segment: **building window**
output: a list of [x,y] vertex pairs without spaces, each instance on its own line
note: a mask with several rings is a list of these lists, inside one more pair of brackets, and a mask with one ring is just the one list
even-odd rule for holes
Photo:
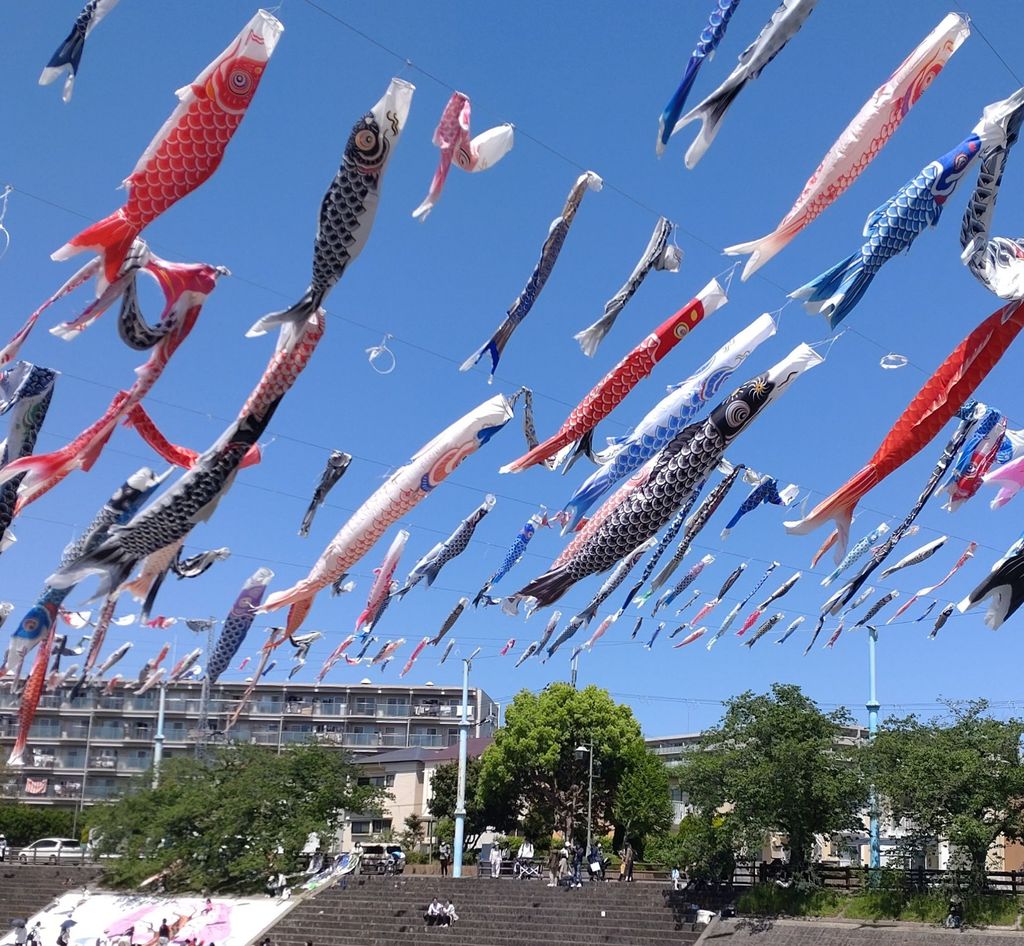
[[361,776],[356,779],[359,786],[372,786],[377,787],[390,788],[394,786],[395,778],[394,773],[389,773],[384,775],[370,776]]
[[392,821],[389,817],[384,819],[353,820],[351,824],[353,836],[360,835],[369,835],[378,834],[392,829]]

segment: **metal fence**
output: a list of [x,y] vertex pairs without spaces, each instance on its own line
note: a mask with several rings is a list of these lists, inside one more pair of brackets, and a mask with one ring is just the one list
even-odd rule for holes
[[[843,866],[816,864],[812,869],[820,887],[853,891],[880,885],[890,889],[901,889],[908,892],[923,892],[951,889],[968,878],[965,872],[920,868],[882,868],[875,870],[865,866]],[[786,876],[785,870],[774,869],[772,864],[762,863],[737,864],[731,884],[735,887],[748,887],[761,883],[784,881]],[[986,871],[983,893],[1015,895],[1024,894],[1024,871]]]

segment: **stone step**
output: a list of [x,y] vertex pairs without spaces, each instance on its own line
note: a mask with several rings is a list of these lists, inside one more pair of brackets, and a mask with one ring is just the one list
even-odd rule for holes
[[[672,946],[695,943],[699,935],[686,908],[693,897],[681,892],[672,893],[662,884],[586,884],[579,888],[548,888],[544,882],[404,876],[395,877],[350,877],[346,889],[333,886],[299,905],[268,933],[276,946],[301,946],[307,939],[320,946],[393,946],[396,940],[419,944],[443,943],[450,946]],[[422,916],[433,897],[454,902],[461,919],[452,927],[426,927]]]
[[[692,914],[682,915],[665,914],[659,915],[606,911],[603,918],[598,911],[568,914],[555,911],[548,912],[526,911],[498,911],[494,909],[474,908],[456,904],[456,910],[463,918],[486,917],[492,922],[503,924],[533,922],[543,925],[554,923],[564,926],[582,925],[598,923],[604,926],[618,926],[629,927],[653,922],[673,928],[686,926],[695,918]],[[280,930],[302,929],[326,932],[347,924],[354,918],[361,920],[364,916],[374,915],[375,911],[366,910],[331,917],[311,916],[307,914],[298,914],[295,919],[282,921]],[[418,922],[424,911],[424,905],[414,909],[383,912],[379,914],[390,921],[409,922]]]
[[[433,937],[454,936],[478,946],[524,946],[528,944],[566,944],[570,946],[596,946],[603,943],[612,946],[624,946],[635,943],[639,946],[681,946],[695,942],[700,934],[690,931],[674,932],[632,928],[606,930],[599,928],[573,930],[549,925],[528,927],[524,925],[511,928],[500,928],[482,923],[471,923],[462,918],[450,929],[426,927],[423,923],[395,924],[364,922],[336,930],[319,938],[312,933],[304,938],[319,943],[385,941],[407,936],[419,943]],[[303,936],[280,936],[275,932],[270,935],[279,946],[300,946],[304,941]]]

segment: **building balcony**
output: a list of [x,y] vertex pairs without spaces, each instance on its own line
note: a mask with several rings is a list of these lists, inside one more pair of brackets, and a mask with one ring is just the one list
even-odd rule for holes
[[376,733],[344,733],[342,744],[347,747],[376,747],[380,745],[380,734]]
[[405,718],[411,716],[411,708],[410,704],[388,704],[378,708],[377,714],[379,717],[400,718]]
[[35,754],[32,759],[28,764],[29,767],[38,769],[41,768],[54,769],[57,765],[57,760],[55,756],[51,755]]
[[414,733],[409,736],[408,745],[413,746],[427,748],[441,748],[447,745],[445,737],[439,734],[430,734]]
[[118,760],[116,769],[118,773],[136,774],[140,772],[148,770],[152,767],[152,758],[130,758],[128,759]]
[[[461,718],[461,705],[431,704],[418,704],[413,706],[413,716],[418,717],[441,718],[449,718],[455,720]],[[471,703],[467,708],[467,718],[473,720],[475,708]]]
[[348,715],[348,706],[344,703],[334,703],[320,702],[315,707],[315,715],[320,716],[330,716],[335,717]]
[[124,790],[124,786],[103,784],[91,784],[87,782],[84,791],[84,797],[87,799],[107,799],[120,796]]
[[407,736],[403,733],[398,734],[380,734],[380,745],[385,747],[394,748],[404,748],[407,744]]

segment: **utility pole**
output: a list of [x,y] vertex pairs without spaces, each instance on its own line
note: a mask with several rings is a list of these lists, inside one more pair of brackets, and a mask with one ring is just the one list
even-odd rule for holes
[[575,753],[578,759],[582,759],[582,753],[587,752],[589,757],[588,770],[588,789],[586,853],[589,858],[592,842],[592,809],[593,791],[594,761],[593,740],[591,736],[591,740],[585,745],[580,745],[575,749]]
[[453,860],[453,877],[462,878],[463,849],[465,832],[465,821],[466,811],[465,804],[467,773],[467,759],[469,723],[468,716],[468,681],[472,660],[480,651],[479,646],[471,655],[463,660],[463,681],[461,711],[459,726],[459,745],[457,799],[455,813],[455,828]]
[[152,787],[156,789],[159,785],[159,772],[163,753],[166,694],[167,682],[160,682],[158,686],[158,707],[156,733],[154,737],[153,773]]
[[[210,691],[210,683],[208,674],[204,673],[201,688],[199,715],[196,732],[195,751],[196,759],[205,760],[210,733],[209,727]],[[212,616],[207,623],[206,632],[206,646],[205,655],[208,661],[212,654],[213,648],[214,629],[217,625]]]
[[82,779],[79,797],[75,810],[73,821],[72,834],[76,836],[78,821],[83,810],[86,787],[90,762],[91,742],[95,712],[95,699],[91,704],[86,740]]
[[[876,735],[880,705],[877,699],[876,649],[878,640],[877,627],[868,626],[869,688],[869,698],[867,702],[869,739],[873,740]],[[880,832],[878,802],[874,786],[872,785],[870,794],[869,837],[869,865],[873,872],[880,868]],[[878,874],[873,874],[873,879]]]

